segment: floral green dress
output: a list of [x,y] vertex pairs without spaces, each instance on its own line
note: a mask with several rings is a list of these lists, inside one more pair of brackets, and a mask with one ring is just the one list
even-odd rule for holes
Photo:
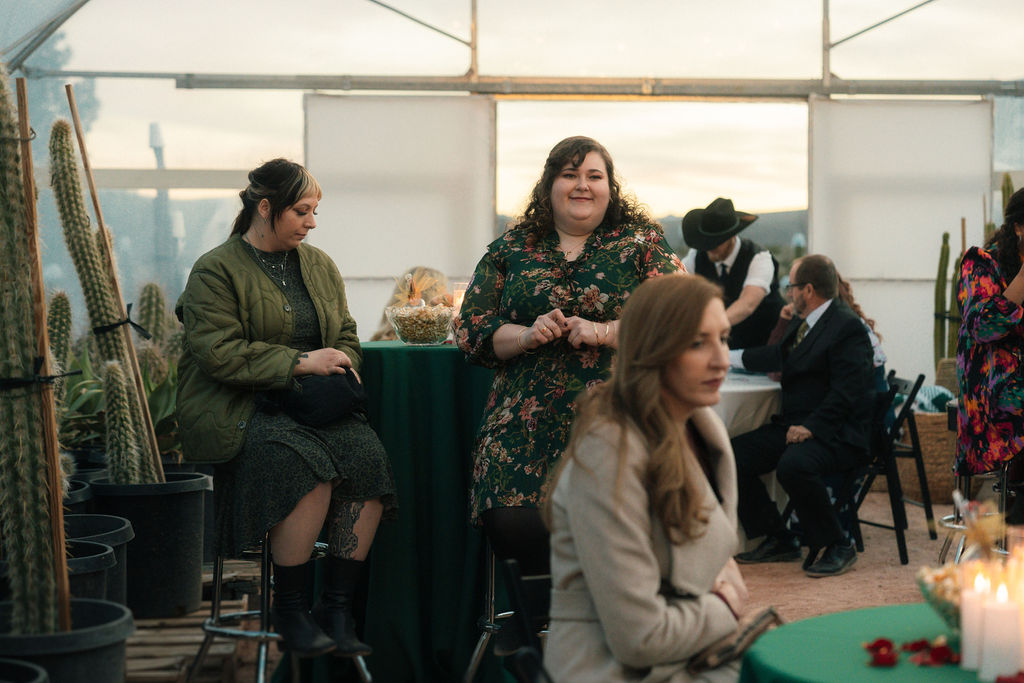
[[533,353],[518,355],[504,362],[495,356],[492,341],[495,330],[507,323],[531,326],[537,317],[559,307],[567,317],[577,316],[600,323],[618,319],[629,293],[644,280],[665,273],[685,272],[681,262],[665,241],[660,227],[631,225],[610,227],[598,226],[575,261],[567,261],[558,249],[558,237],[554,230],[528,246],[526,230],[512,229],[491,244],[475,269],[456,323],[456,342],[471,362],[497,369],[474,450],[473,487],[470,494],[471,517],[475,522],[482,511],[495,507],[538,507],[544,498],[549,465],[557,461],[568,441],[576,394],[608,377],[614,353],[610,347],[583,346],[575,350],[564,338],[541,346]]

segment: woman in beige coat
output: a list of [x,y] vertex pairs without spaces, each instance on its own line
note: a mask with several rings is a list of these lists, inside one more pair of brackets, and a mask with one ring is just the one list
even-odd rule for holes
[[699,652],[735,630],[748,593],[732,557],[737,550],[735,468],[726,428],[708,406],[715,405],[728,368],[728,323],[719,287],[696,275],[671,275],[642,283],[627,302],[621,320],[618,355],[611,379],[582,398],[567,453],[551,485],[547,511],[551,534],[552,605],[550,629],[543,662],[555,681],[730,681],[739,677],[736,664],[691,675],[686,664]]

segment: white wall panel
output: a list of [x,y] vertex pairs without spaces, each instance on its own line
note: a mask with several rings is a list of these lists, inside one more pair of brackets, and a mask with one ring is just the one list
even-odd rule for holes
[[929,384],[935,379],[932,340],[935,280],[942,232],[949,231],[954,254],[959,252],[961,216],[967,220],[967,246],[982,242],[983,202],[989,201],[992,172],[992,101],[963,101],[831,100],[815,98],[810,101],[809,228],[809,252],[830,255],[845,278],[852,282],[856,296],[868,316],[876,319],[890,366],[906,377],[925,372]]
[[327,251],[337,263],[349,289],[349,305],[364,340],[373,333],[393,286],[393,278],[415,264],[437,268],[453,279],[466,280],[495,232],[495,102],[487,97],[421,96],[364,96],[308,94],[305,98],[305,163],[323,186],[324,194],[311,243]]

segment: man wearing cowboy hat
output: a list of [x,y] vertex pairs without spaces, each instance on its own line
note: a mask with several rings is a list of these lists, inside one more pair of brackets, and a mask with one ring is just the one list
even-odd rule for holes
[[738,237],[739,233],[757,219],[756,215],[734,210],[731,199],[717,198],[704,209],[693,209],[683,217],[682,226],[684,240],[691,249],[683,260],[685,268],[723,286],[727,318],[732,325],[730,344],[731,348],[746,348],[764,345],[778,320],[779,312],[785,303],[779,293],[778,276],[778,264],[769,251],[750,240]]

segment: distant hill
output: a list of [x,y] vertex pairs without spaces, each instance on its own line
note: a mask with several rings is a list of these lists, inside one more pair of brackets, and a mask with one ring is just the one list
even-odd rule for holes
[[[792,257],[793,237],[800,233],[806,246],[808,219],[806,210],[772,212],[760,213],[757,221],[744,231],[743,235],[772,250],[782,262],[787,262]],[[667,242],[678,252],[685,255],[687,248],[682,237],[681,225],[682,217],[669,215],[656,218],[665,231]],[[505,230],[512,217],[498,214],[496,225],[498,235]]]

